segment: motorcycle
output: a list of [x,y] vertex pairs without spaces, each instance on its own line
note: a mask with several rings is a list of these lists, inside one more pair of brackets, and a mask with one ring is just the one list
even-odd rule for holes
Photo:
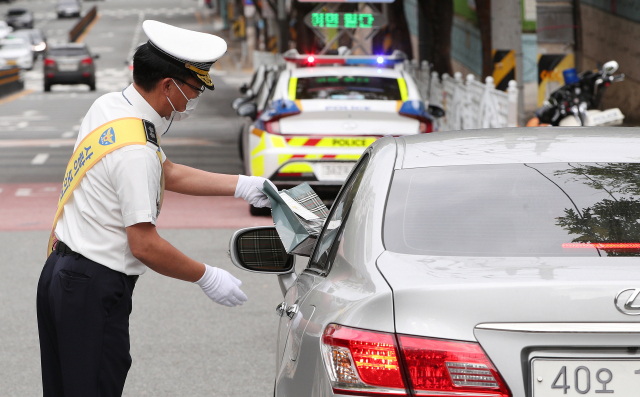
[[554,91],[541,107],[536,112],[535,117],[528,121],[527,126],[541,126],[545,125],[558,126],[594,126],[617,125],[622,124],[624,116],[618,107],[602,111],[598,109],[604,92],[612,83],[624,80],[624,74],[614,75],[620,65],[615,61],[609,61],[598,71],[587,71],[577,75],[574,69],[569,69],[563,72],[565,80],[565,85]]

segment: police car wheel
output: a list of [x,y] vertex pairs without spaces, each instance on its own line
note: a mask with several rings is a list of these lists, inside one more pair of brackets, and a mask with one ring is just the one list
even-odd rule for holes
[[271,209],[269,208],[259,208],[252,206],[254,205],[249,205],[250,213],[253,216],[270,216],[271,214]]

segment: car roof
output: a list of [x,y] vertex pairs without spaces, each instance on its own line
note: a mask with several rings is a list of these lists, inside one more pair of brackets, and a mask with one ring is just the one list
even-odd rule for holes
[[343,76],[362,76],[395,78],[401,78],[402,74],[397,70],[386,68],[365,67],[353,66],[322,66],[318,67],[308,67],[292,69],[291,77],[305,77],[328,76],[334,76],[338,75]]
[[640,128],[602,127],[538,127],[534,128],[512,128],[454,131],[446,131],[395,138],[404,149],[400,165],[402,169],[438,166],[521,163],[580,162],[640,162],[640,153],[637,149],[640,145]]

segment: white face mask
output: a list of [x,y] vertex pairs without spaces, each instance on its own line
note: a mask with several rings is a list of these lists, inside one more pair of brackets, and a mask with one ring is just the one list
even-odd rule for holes
[[173,109],[171,117],[171,121],[178,121],[183,120],[189,117],[190,115],[196,108],[200,98],[200,95],[195,98],[191,99],[188,98],[173,79],[172,80],[176,86],[180,91],[187,101],[186,108],[183,112],[178,112],[168,97],[166,97]]

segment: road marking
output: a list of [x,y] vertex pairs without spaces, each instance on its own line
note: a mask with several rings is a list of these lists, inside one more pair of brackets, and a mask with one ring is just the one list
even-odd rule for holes
[[32,189],[30,188],[20,188],[16,190],[15,196],[23,197],[30,196],[32,191]]
[[2,193],[3,189],[1,187],[0,189],[0,193]]
[[63,138],[70,138],[74,136],[75,134],[75,132],[71,131],[66,131],[68,132],[64,132],[61,136]]
[[34,92],[33,88],[28,90],[24,90],[15,94],[9,96],[5,98],[0,100],[0,105],[2,105],[13,101],[21,98]]
[[52,145],[69,146],[74,146],[76,141],[75,139],[24,139],[20,140],[0,140],[0,148],[25,147],[48,147]]
[[34,165],[40,165],[45,163],[49,157],[50,156],[49,153],[39,153],[32,159],[31,164]]

